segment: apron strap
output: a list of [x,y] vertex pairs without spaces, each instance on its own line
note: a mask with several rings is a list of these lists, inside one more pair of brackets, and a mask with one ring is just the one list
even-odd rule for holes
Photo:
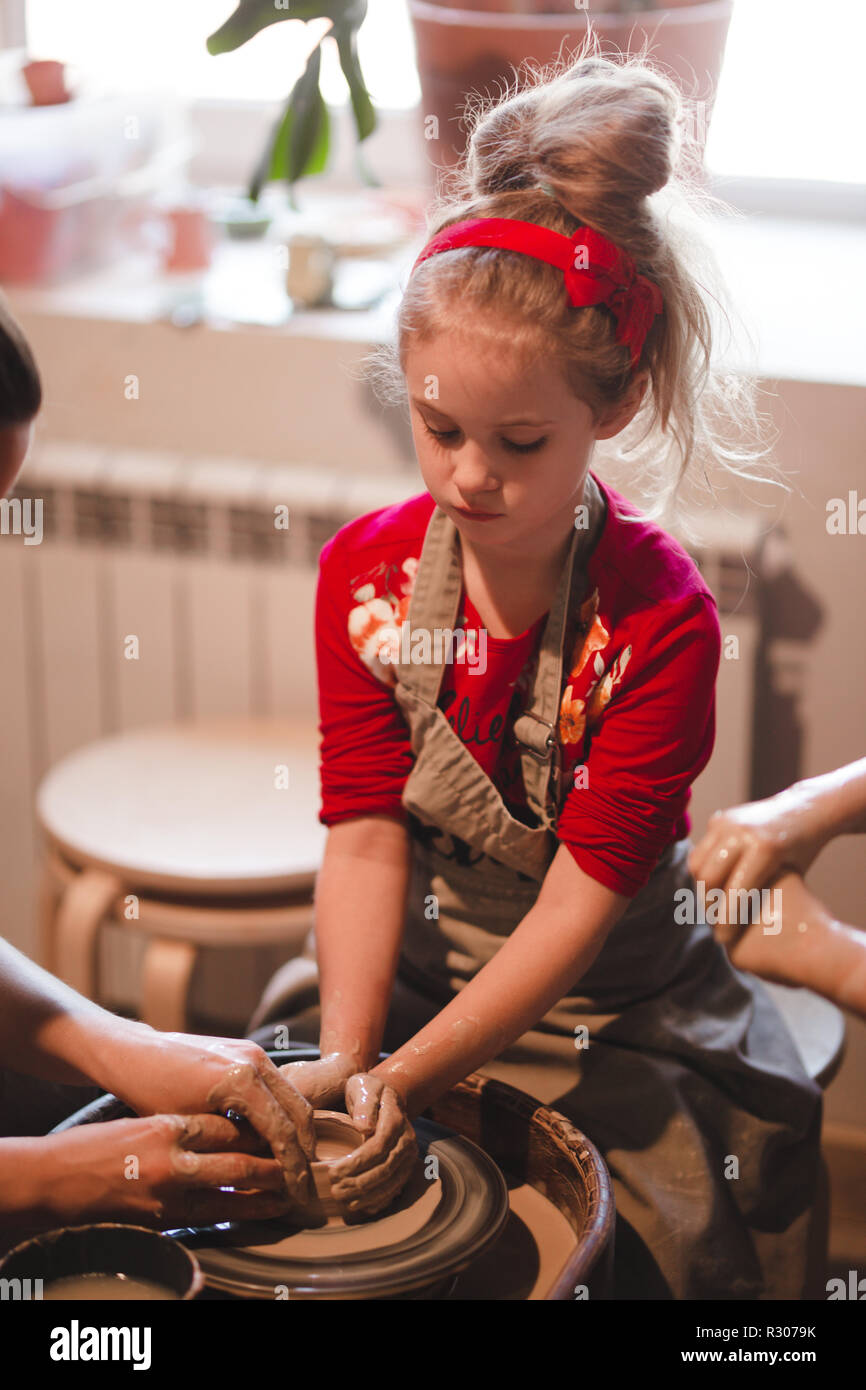
[[[514,723],[514,736],[521,749],[522,773],[528,804],[546,829],[555,830],[560,801],[561,757],[557,734],[565,647],[570,651],[584,595],[588,562],[604,526],[606,511],[605,499],[591,473],[587,472],[582,503],[588,511],[588,525],[576,527],[541,640],[532,694],[525,711]],[[455,524],[437,504],[428,522],[407,616],[410,630],[431,630],[441,622],[451,631],[458,616],[463,580],[459,535]],[[444,665],[435,661],[416,663],[394,662],[400,686],[409,688],[429,709],[437,706]],[[417,755],[424,730],[412,727],[413,749]]]
[[528,804],[546,829],[555,830],[559,812],[561,789],[561,751],[558,739],[558,726],[561,697],[563,664],[567,648],[570,656],[572,639],[568,631],[576,632],[580,609],[585,595],[588,562],[602,531],[606,514],[605,500],[592,475],[587,472],[582,503],[588,510],[588,525],[575,532],[542,637],[532,695],[525,711],[514,723],[514,736],[521,749],[521,765]]
[[[432,630],[441,624],[452,630],[457,619],[463,582],[459,538],[455,524],[437,504],[429,518],[412,592],[407,619],[410,630]],[[400,683],[410,688],[429,706],[436,707],[445,666],[435,661],[420,663],[394,662]]]

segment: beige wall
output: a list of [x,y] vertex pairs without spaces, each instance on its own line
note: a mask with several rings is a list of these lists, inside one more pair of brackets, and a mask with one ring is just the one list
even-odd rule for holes
[[[797,474],[782,520],[792,544],[798,575],[823,608],[822,626],[808,649],[802,700],[802,715],[805,734],[803,775],[812,775],[866,755],[866,535],[829,535],[826,526],[828,498],[846,497],[850,488],[866,499],[866,389],[788,382],[768,386],[776,392],[772,415],[781,432],[777,450],[780,463]],[[809,874],[809,884],[844,920],[866,928],[866,838],[847,836],[828,846]],[[866,1128],[866,1023],[851,1018],[848,1033],[848,1052],[842,1071],[827,1093],[826,1119]]]

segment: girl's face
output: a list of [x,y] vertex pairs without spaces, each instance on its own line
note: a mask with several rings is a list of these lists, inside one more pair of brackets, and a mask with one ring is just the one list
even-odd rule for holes
[[572,530],[595,440],[616,434],[636,411],[645,377],[633,388],[634,403],[597,422],[588,405],[573,396],[560,372],[538,358],[528,365],[499,337],[446,330],[432,339],[413,343],[403,356],[417,456],[426,488],[472,546],[542,554]]

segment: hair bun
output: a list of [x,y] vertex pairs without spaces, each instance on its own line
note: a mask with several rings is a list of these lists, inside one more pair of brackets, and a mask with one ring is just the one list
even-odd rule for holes
[[673,83],[638,59],[619,61],[593,55],[575,59],[560,75],[547,80],[540,71],[530,85],[478,114],[467,148],[466,171],[475,196],[526,188],[543,179],[550,183],[560,201],[591,221],[595,210],[609,223],[612,209],[634,206],[664,187],[672,175],[677,156],[682,99]]

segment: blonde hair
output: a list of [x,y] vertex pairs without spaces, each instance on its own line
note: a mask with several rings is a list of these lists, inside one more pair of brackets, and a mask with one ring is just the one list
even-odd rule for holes
[[[649,500],[649,515],[664,516],[676,503],[686,473],[712,488],[709,472],[720,467],[741,477],[776,482],[778,469],[757,467],[770,451],[762,436],[767,421],[756,410],[757,386],[752,376],[720,370],[713,362],[713,304],[729,328],[735,318],[710,248],[702,238],[701,218],[710,208],[729,210],[699,184],[699,152],[688,128],[692,114],[678,88],[644,56],[612,59],[598,54],[598,41],[591,35],[572,59],[543,66],[524,64],[523,85],[501,99],[468,98],[470,132],[465,155],[444,178],[428,216],[430,238],[451,223],[470,217],[506,217],[531,221],[570,236],[582,224],[600,231],[632,256],[639,270],[660,286],[665,308],[649,330],[637,369],[649,370],[648,388],[635,418],[604,452],[615,461],[624,462]],[[407,403],[404,368],[407,346],[433,338],[440,330],[503,333],[516,352],[541,356],[560,367],[572,391],[599,416],[627,396],[632,378],[628,349],[615,341],[615,319],[604,305],[572,309],[559,270],[522,253],[479,247],[465,247],[427,258],[410,277],[397,314],[396,342],[381,345],[364,364],[379,400],[396,406]],[[641,445],[639,479],[628,454]]]

